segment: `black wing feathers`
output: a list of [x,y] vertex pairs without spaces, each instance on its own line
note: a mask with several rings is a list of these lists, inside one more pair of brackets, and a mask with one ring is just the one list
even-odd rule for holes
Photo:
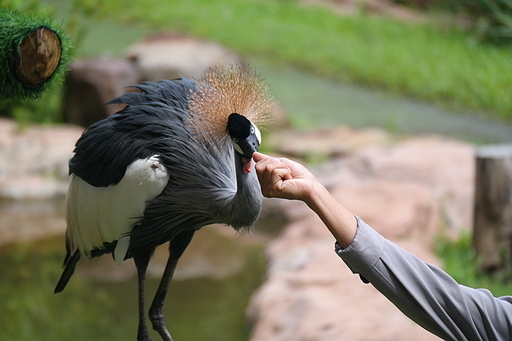
[[187,99],[190,92],[195,86],[195,81],[184,79],[180,81],[162,81],[158,83],[150,82],[135,86],[140,92],[136,92],[125,94],[115,99],[109,103],[125,103],[127,107],[114,115],[90,126],[76,143],[75,154],[69,163],[70,173],[75,174],[90,184],[97,187],[105,187],[119,182],[123,177],[128,165],[136,159],[146,158],[164,151],[165,144],[161,140],[169,138],[178,138],[186,133],[183,121],[187,114]]
[[59,293],[63,291],[69,281],[75,270],[76,265],[78,261],[80,258],[80,250],[76,250],[72,256],[70,254],[68,249],[68,252],[65,261],[65,267],[63,272],[58,282],[54,291],[54,293]]

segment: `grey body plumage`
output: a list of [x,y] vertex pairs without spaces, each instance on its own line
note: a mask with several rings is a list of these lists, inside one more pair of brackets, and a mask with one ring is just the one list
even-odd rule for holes
[[[150,82],[137,86],[138,92],[128,93],[111,102],[126,104],[124,109],[110,117],[94,124],[86,130],[76,144],[75,154],[68,164],[73,178],[68,195],[68,231],[66,237],[67,252],[64,272],[54,292],[62,292],[73,272],[76,264],[81,256],[95,257],[108,253],[123,257],[119,261],[133,257],[138,270],[139,288],[139,340],[150,340],[145,321],[144,281],[148,263],[155,247],[170,241],[170,258],[149,313],[153,326],[165,340],[172,340],[163,322],[162,305],[177,262],[196,231],[204,226],[216,223],[229,225],[238,231],[252,226],[260,214],[262,198],[256,174],[250,170],[250,155],[259,147],[259,133],[255,135],[255,125],[247,119],[254,112],[242,117],[242,130],[250,131],[252,142],[240,147],[235,143],[238,139],[230,137],[226,128],[214,134],[207,121],[227,125],[228,116],[234,115],[237,108],[223,108],[217,104],[214,114],[224,111],[218,118],[212,118],[197,108],[210,108],[207,103],[197,103],[219,87],[233,87],[234,97],[238,96],[240,83],[233,83],[229,77],[216,83],[216,77],[225,77],[224,70],[212,70],[213,81],[207,79],[204,83],[186,79],[154,83]],[[93,217],[95,212],[104,212],[105,207],[96,207],[82,196],[101,198],[106,193],[121,191],[116,197],[123,201],[123,187],[129,196],[127,207],[143,207],[139,216],[123,216],[122,204],[112,203],[113,210],[124,222],[116,231],[125,231],[112,235],[107,234],[108,226],[94,227],[95,222],[103,223],[103,218]],[[157,185],[158,195],[147,195],[148,200],[132,201],[139,188],[149,187],[153,191]],[[246,69],[239,65],[227,71],[243,80],[247,78]],[[126,250],[118,252],[122,240],[128,244]],[[244,111],[244,105],[253,108],[252,103],[242,103],[240,111]]]

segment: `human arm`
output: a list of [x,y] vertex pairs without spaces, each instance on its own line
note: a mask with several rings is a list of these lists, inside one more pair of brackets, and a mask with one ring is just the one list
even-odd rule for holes
[[[259,154],[255,156],[256,166],[264,195],[305,201],[320,217],[340,244],[335,250],[354,273],[358,273],[367,280],[406,315],[424,328],[446,340],[510,340],[512,328],[512,297],[495,298],[488,290],[470,288],[460,285],[441,269],[426,263],[383,237],[366,224],[360,219],[356,219],[332,197],[322,185],[302,166],[290,160],[272,158]],[[328,212],[334,210],[341,212]]]
[[496,298],[487,290],[470,288],[459,284],[445,272],[437,267],[422,261],[417,257],[380,235],[362,220],[358,218],[358,229],[353,242],[348,248],[336,247],[336,252],[354,273],[358,274],[370,283],[399,309],[406,315],[422,327],[445,340],[512,340],[512,297],[508,296]]

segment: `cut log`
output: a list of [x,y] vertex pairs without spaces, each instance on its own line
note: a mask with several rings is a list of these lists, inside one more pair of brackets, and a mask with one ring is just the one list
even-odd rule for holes
[[512,145],[493,145],[480,148],[476,154],[476,182],[474,207],[473,246],[482,271],[491,272],[512,269]]
[[18,51],[16,65],[16,72],[20,80],[28,86],[36,86],[48,80],[54,73],[59,65],[62,51],[60,39],[56,32],[46,27],[41,27],[26,36],[18,47]]
[[54,24],[48,17],[23,14],[4,8],[0,8],[0,99],[19,101],[24,99],[37,98],[51,85],[61,81],[69,56],[70,43],[61,26]]

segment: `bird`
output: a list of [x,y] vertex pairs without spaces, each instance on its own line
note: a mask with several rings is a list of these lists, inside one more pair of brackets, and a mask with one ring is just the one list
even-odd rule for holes
[[268,86],[249,64],[235,63],[229,65],[211,67],[198,79],[184,78],[154,82],[143,82],[134,86],[135,91],[124,94],[110,102],[124,105],[123,109],[85,129],[75,145],[74,153],[69,162],[70,183],[66,199],[66,218],[67,226],[65,240],[66,252],[62,274],[55,288],[55,294],[63,291],[75,270],[77,262],[83,257],[90,258],[111,254],[117,265],[132,257],[137,271],[138,293],[138,318],[137,341],[152,341],[146,321],[145,274],[155,248],[169,241],[169,257],[148,314],[153,327],[164,341],[173,341],[164,321],[162,309],[177,263],[198,229],[211,224],[231,225],[239,234],[249,231],[261,213],[262,196],[252,157],[261,144],[261,127],[269,124],[270,114],[276,105]]

